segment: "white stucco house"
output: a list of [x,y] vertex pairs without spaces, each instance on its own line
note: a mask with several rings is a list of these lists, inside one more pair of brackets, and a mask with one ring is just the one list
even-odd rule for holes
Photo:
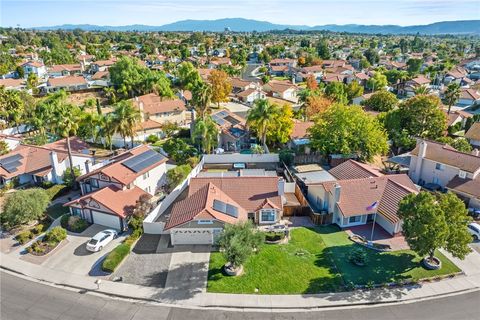
[[89,222],[120,230],[127,229],[128,221],[138,201],[144,198],[148,199],[155,195],[158,189],[165,184],[167,170],[166,165],[167,159],[147,146],[142,145],[111,158],[107,164],[97,169],[84,174],[77,179],[81,185],[82,197],[64,204],[70,208],[70,214],[82,217]]

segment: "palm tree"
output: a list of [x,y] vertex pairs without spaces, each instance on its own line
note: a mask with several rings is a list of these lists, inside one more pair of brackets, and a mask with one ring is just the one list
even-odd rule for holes
[[[73,161],[70,143],[70,137],[76,135],[78,130],[81,115],[81,111],[79,107],[66,102],[66,92],[62,92],[58,95],[54,95],[52,102],[52,115],[51,119],[52,121],[49,125],[50,131],[61,137],[65,138],[66,142],[71,176],[73,181],[75,181],[75,174],[73,165]],[[74,182],[73,188],[76,189],[76,185]]]
[[416,87],[414,91],[416,95],[428,95],[430,92],[431,91],[429,87],[425,85],[421,85],[423,86]]
[[126,137],[131,137],[132,149],[134,144],[134,139],[136,132],[137,127],[141,120],[141,114],[139,109],[135,108],[129,100],[123,100],[116,104],[113,112],[113,116],[115,120],[116,126],[116,130],[122,137],[124,141],[124,146],[127,147],[126,141]]
[[266,144],[266,139],[267,129],[270,124],[274,121],[275,117],[278,112],[278,106],[274,104],[271,104],[268,100],[264,99],[260,99],[255,101],[253,108],[249,110],[247,117],[247,125],[251,128],[253,128],[267,153],[268,151]]
[[81,128],[80,132],[82,132],[85,139],[91,139],[92,142],[96,143],[100,136],[101,116],[96,113],[90,112],[83,112],[80,119],[80,128]]
[[104,146],[108,145],[111,152],[112,150],[112,138],[116,131],[117,126],[116,125],[116,121],[114,115],[111,113],[107,114],[100,117],[99,124],[99,137],[102,137],[103,139]]
[[455,83],[450,83],[452,84],[449,84],[445,92],[445,102],[447,103],[448,107],[448,114],[450,114],[451,108],[457,101],[459,99],[460,95],[460,88],[459,84]]
[[196,122],[193,134],[193,139],[200,138],[200,142],[203,153],[209,154],[212,150],[214,146],[217,141],[218,135],[218,131],[217,127],[212,118],[208,114],[204,118],[200,119]]
[[208,112],[211,103],[212,97],[212,90],[211,86],[207,83],[203,82],[199,82],[193,89],[192,94],[192,98],[194,106],[196,106],[197,111],[202,119],[203,119]]

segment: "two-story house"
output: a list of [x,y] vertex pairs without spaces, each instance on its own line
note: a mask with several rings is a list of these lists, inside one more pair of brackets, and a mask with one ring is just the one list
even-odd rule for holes
[[36,61],[30,61],[22,64],[21,66],[23,69],[25,78],[28,78],[28,75],[31,73],[35,74],[38,78],[43,78],[47,75],[47,70],[45,66],[42,62]]
[[234,151],[238,152],[244,149],[250,149],[250,134],[246,127],[246,121],[245,119],[226,109],[224,109],[212,114],[211,116],[220,132],[218,138],[218,146],[227,151]]
[[464,200],[468,206],[473,207],[480,208],[480,188],[468,187],[469,193],[464,191],[465,186],[475,185],[480,186],[480,157],[476,149],[471,154],[458,151],[451,146],[432,141],[419,140],[416,147],[411,153],[411,157],[409,169],[409,175],[414,182],[420,185],[430,187],[437,187],[450,190],[456,193]]
[[81,217],[91,223],[95,223],[119,230],[123,230],[127,228],[128,221],[137,203],[142,196],[150,197],[156,194],[157,190],[165,183],[166,175],[166,165],[167,159],[147,146],[141,145],[112,158],[109,163],[78,178],[81,187],[82,197],[64,204],[70,208],[70,214]]

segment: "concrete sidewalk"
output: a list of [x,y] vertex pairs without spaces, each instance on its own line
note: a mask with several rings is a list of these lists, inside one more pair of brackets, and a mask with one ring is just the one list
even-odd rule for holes
[[[94,278],[74,274],[29,263],[4,254],[0,252],[0,260],[2,268],[25,275],[29,277],[59,285],[77,288],[113,296],[156,302],[171,306],[207,307],[267,309],[309,309],[346,306],[405,301],[437,297],[450,294],[480,289],[480,273],[452,278],[440,281],[399,288],[373,290],[309,295],[262,295],[224,294],[197,292],[187,295],[170,294],[169,290],[107,281],[102,281],[98,289]],[[468,264],[478,257],[469,255]]]

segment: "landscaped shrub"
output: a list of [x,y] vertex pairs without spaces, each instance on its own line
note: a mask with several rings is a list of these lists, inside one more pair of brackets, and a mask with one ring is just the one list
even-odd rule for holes
[[28,252],[33,254],[40,255],[44,254],[46,251],[47,247],[43,245],[42,241],[39,240],[35,242],[29,247],[27,249]]
[[31,231],[36,235],[37,235],[43,232],[45,227],[43,224],[39,224],[34,227],[33,227]]
[[360,248],[356,248],[350,252],[349,259],[351,262],[357,265],[362,266],[366,264],[366,261],[367,255],[364,249]]
[[43,217],[50,200],[46,191],[40,188],[31,188],[33,189],[19,190],[6,196],[0,217],[1,223],[7,230],[17,226],[38,220]]
[[77,216],[73,216],[66,214],[67,215],[63,215],[60,222],[62,227],[71,232],[77,233],[81,233],[82,232],[87,228],[88,228],[89,224],[88,222]]
[[67,186],[62,184],[58,184],[52,186],[47,189],[46,190],[47,193],[50,199],[51,200],[55,199],[64,194],[68,191]]
[[266,232],[265,235],[265,239],[266,241],[270,241],[272,242],[281,240],[285,238],[285,233],[283,232],[274,232],[270,231],[272,232]]
[[158,136],[152,134],[150,135],[146,138],[146,142],[148,143],[152,143],[152,144],[158,141],[159,140]]
[[21,232],[14,238],[21,244],[24,244],[33,239],[34,235],[30,230],[25,231]]
[[131,244],[125,243],[125,242],[119,245],[109,253],[105,259],[102,264],[102,270],[106,272],[114,272],[115,270],[118,266],[130,252],[131,246]]
[[67,235],[67,233],[65,229],[59,226],[53,228],[44,235],[43,241],[49,243],[53,244],[57,244],[66,239]]

